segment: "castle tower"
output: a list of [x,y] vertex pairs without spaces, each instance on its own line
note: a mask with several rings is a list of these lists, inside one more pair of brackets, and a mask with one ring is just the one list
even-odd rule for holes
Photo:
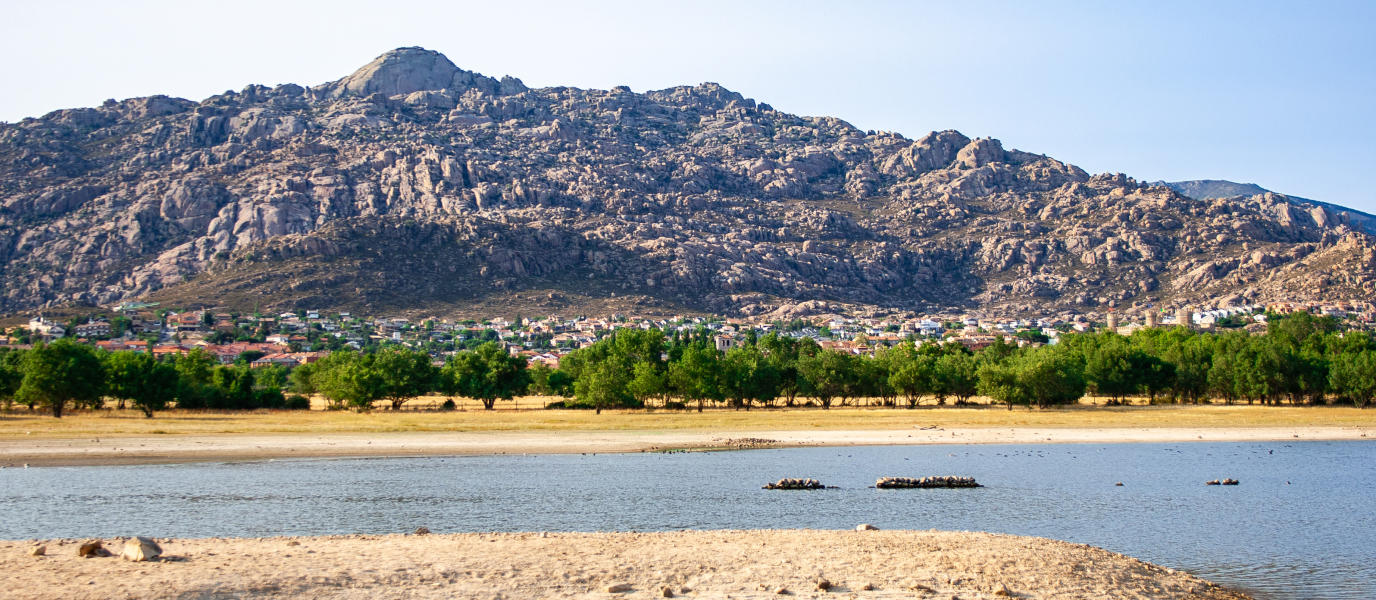
[[1107,328],[1108,330],[1116,333],[1119,325],[1118,317],[1116,313],[1110,312],[1107,317]]
[[1145,316],[1145,327],[1150,328],[1154,328],[1158,326],[1158,317],[1156,312],[1149,310]]

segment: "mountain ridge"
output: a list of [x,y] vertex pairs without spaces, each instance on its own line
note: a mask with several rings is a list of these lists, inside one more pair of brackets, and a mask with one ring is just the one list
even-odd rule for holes
[[933,132],[914,141],[893,133],[860,131],[839,118],[791,116],[712,83],[635,93],[628,89],[528,88],[514,77],[496,79],[460,69],[436,51],[404,47],[387,53],[350,75],[318,86],[251,86],[195,102],[158,95],[57,112],[0,127],[0,306],[5,312],[156,297],[187,304],[442,310],[509,309],[514,298],[541,290],[530,310],[571,310],[577,298],[628,298],[632,310],[693,310],[782,318],[824,310],[1080,312],[1322,296],[1367,298],[1376,284],[1376,245],[1346,214],[1271,193],[1201,201],[1121,174],[1090,175],[1073,165],[953,131]]
[[[1151,185],[1164,185],[1184,195],[1195,199],[1204,200],[1263,194],[1273,192],[1254,183],[1238,183],[1225,180],[1191,180],[1175,182],[1155,181]],[[1286,196],[1298,204],[1311,204],[1324,207],[1336,213],[1347,213],[1353,222],[1362,226],[1367,233],[1376,233],[1376,216],[1362,211],[1335,204],[1291,195]]]

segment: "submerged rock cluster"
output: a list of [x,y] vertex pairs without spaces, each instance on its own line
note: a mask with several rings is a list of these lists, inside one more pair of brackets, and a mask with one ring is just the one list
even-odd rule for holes
[[826,489],[825,485],[815,479],[802,479],[784,478],[776,482],[767,484],[761,489],[796,490],[803,490]]
[[944,476],[914,478],[904,477],[883,477],[878,479],[874,487],[882,489],[907,488],[970,488],[983,487],[970,477]]

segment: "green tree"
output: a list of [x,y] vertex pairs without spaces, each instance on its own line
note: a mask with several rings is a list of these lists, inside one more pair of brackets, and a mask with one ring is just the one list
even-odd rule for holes
[[[387,349],[370,356],[369,367],[375,371],[381,382],[381,399],[389,401],[393,410],[400,410],[404,403],[429,392],[434,389],[438,374],[428,353],[402,347]],[[523,365],[525,361],[518,359]]]
[[246,365],[238,364],[217,367],[212,372],[210,381],[216,392],[208,398],[207,408],[223,410],[250,410],[259,407],[259,397],[255,385],[256,381],[252,368]]
[[1215,396],[1223,399],[1226,404],[1232,404],[1238,397],[1239,387],[1236,374],[1237,355],[1230,351],[1223,351],[1213,354],[1212,361],[1208,371],[1207,382],[1209,392]]
[[543,362],[538,362],[528,368],[528,373],[531,380],[529,391],[535,394],[543,396],[559,396],[568,397],[572,395],[573,378],[563,369],[553,369]]
[[18,401],[32,405],[36,404],[50,409],[55,418],[61,418],[63,410],[69,402],[78,405],[98,405],[102,397],[106,383],[104,366],[92,348],[66,339],[60,339],[50,344],[39,343],[25,354],[23,380],[15,395]]
[[669,378],[671,386],[685,402],[696,402],[698,412],[702,412],[705,401],[718,401],[724,397],[720,379],[720,361],[716,350],[702,342],[684,345],[678,360],[669,364]]
[[254,350],[249,350],[241,353],[235,358],[235,364],[250,365],[255,361],[267,355],[265,352]]
[[927,354],[919,354],[911,341],[900,344],[884,353],[877,359],[887,363],[888,383],[890,387],[905,397],[910,408],[917,406],[925,395],[935,393],[937,386],[936,364],[937,357]]
[[1316,317],[1306,312],[1297,312],[1286,315],[1276,314],[1268,314],[1267,327],[1268,337],[1283,339],[1296,346],[1304,345],[1313,335],[1337,331],[1337,322],[1331,317]]
[[818,400],[823,409],[829,409],[833,401],[838,397],[844,398],[851,394],[857,377],[855,362],[849,354],[832,350],[823,350],[813,355],[800,358],[798,362],[799,372],[807,386],[806,392]]
[[2,348],[0,352],[0,404],[5,410],[9,410],[22,383],[24,375],[23,362],[27,351],[18,349]]
[[183,409],[205,408],[220,404],[219,391],[211,382],[213,372],[219,361],[213,356],[198,347],[185,354],[177,357],[173,364],[178,374],[175,394],[177,407]]
[[180,379],[195,385],[205,385],[210,383],[211,373],[218,361],[213,355],[198,347],[193,349],[189,352],[180,356],[176,359],[175,364]]
[[597,363],[583,373],[574,384],[575,396],[581,405],[593,407],[597,414],[606,409],[633,405],[636,399],[629,389],[632,369],[628,369],[625,360],[617,357]]
[[312,380],[314,374],[318,363],[305,363],[299,365],[292,369],[288,377],[288,383],[287,387],[292,393],[308,397],[318,392]]
[[1172,388],[1176,378],[1176,365],[1140,350],[1130,354],[1130,362],[1139,386],[1139,390],[1147,393],[1150,403],[1154,402],[1158,395]]
[[1096,344],[1085,353],[1085,374],[1094,392],[1100,396],[1106,396],[1110,398],[1109,404],[1121,404],[1127,396],[1137,393],[1140,387],[1140,374],[1134,369],[1134,365],[1143,363],[1145,354],[1140,349],[1130,346],[1122,337],[1112,333],[1097,336]]
[[1359,352],[1339,354],[1333,358],[1329,372],[1329,386],[1335,394],[1347,398],[1362,408],[1366,408],[1376,396],[1376,351],[1363,350]]
[[1087,387],[1083,367],[1079,360],[1068,352],[1050,348],[1044,348],[1027,353],[1015,361],[1018,383],[1023,389],[1023,395],[1028,402],[1040,408],[1046,408],[1053,405],[1074,404],[1084,395]]
[[1015,365],[1008,361],[995,362],[989,361],[979,367],[977,374],[978,379],[977,388],[979,394],[1001,403],[1005,403],[1011,412],[1013,404],[1028,404],[1028,398],[1025,387],[1020,383],[1018,370]]
[[315,371],[311,378],[311,382],[318,392],[324,395],[332,408],[341,408],[348,405],[360,411],[370,410],[374,402],[383,398],[383,382],[366,357],[355,352],[344,351],[330,354],[315,363]]
[[[1214,345],[1210,337],[1188,334],[1188,338],[1169,341],[1164,350],[1163,360],[1175,366],[1175,376],[1171,389],[1172,396],[1178,399],[1196,404],[1209,394],[1209,372],[1213,362]],[[1177,329],[1186,331],[1183,327]]]
[[104,355],[108,378],[108,395],[119,399],[121,404],[126,400],[144,413],[146,417],[152,418],[155,411],[164,410],[176,397],[179,376],[175,366],[157,361],[150,354],[139,352],[115,352]]
[[458,352],[449,359],[441,372],[441,386],[445,393],[477,399],[483,404],[485,410],[493,410],[498,399],[509,400],[526,391],[530,383],[526,359],[508,354],[497,342],[488,342],[471,351]]
[[800,355],[811,355],[820,350],[814,341],[809,338],[800,339],[780,336],[772,332],[760,339],[758,344],[766,354],[768,359],[779,378],[779,396],[783,396],[786,406],[792,406],[800,389],[800,377],[797,366]]
[[780,373],[755,344],[748,344],[731,348],[721,360],[723,392],[736,408],[744,406],[748,411],[752,402],[761,402],[767,405],[778,397],[780,386]]
[[281,390],[289,386],[290,371],[284,366],[280,364],[272,364],[270,365],[254,369],[255,373],[256,385],[262,388],[275,388]]
[[956,405],[965,405],[977,392],[978,379],[976,359],[971,355],[961,350],[942,355],[935,362],[933,394],[937,397],[937,405],[944,405],[947,397],[956,397]]
[[626,385],[626,389],[635,399],[639,404],[646,404],[652,399],[662,399],[668,392],[668,374],[666,370],[661,370],[653,363],[645,361],[635,363],[631,379]]

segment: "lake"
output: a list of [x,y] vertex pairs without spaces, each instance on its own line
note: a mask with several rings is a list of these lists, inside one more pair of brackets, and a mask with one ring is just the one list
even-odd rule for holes
[[[849,529],[866,522],[884,529],[976,530],[1045,537],[1094,545],[1195,574],[1267,599],[1366,598],[1376,595],[1376,444],[1365,442],[1294,442],[1278,443],[968,445],[766,449],[722,452],[343,459],[145,466],[0,469],[0,539],[141,536],[162,537],[232,537],[409,532],[422,525],[437,533],[485,531],[627,531],[786,528]],[[973,475],[985,488],[946,490],[878,490],[869,488],[879,476]],[[813,477],[841,489],[810,491],[765,491],[762,484],[784,477]],[[1240,479],[1239,486],[1204,486],[1206,479]]]

